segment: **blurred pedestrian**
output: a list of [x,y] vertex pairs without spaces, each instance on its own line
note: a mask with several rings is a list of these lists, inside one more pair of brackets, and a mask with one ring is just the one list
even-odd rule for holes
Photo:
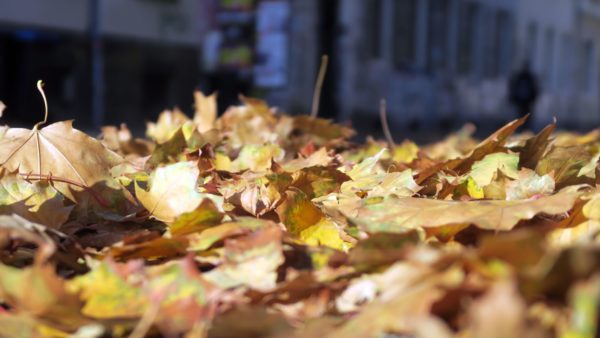
[[533,117],[533,112],[535,108],[535,104],[539,94],[538,82],[535,74],[531,71],[529,61],[525,61],[522,68],[516,73],[511,76],[508,87],[510,103],[516,108],[518,114],[522,117],[528,114],[531,114],[525,126],[529,125]]

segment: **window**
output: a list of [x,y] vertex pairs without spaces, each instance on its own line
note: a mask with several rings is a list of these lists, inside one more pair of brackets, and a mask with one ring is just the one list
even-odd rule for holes
[[394,64],[400,67],[412,64],[415,62],[415,48],[416,20],[417,0],[396,0],[394,3],[394,18],[393,25],[394,29],[393,36],[393,56]]
[[526,50],[527,52],[527,60],[532,64],[530,65],[534,66],[538,63],[536,61],[537,59],[536,55],[537,51],[537,25],[533,22],[529,24],[527,34]]
[[561,37],[560,60],[560,77],[559,77],[561,89],[572,89],[572,80],[573,60],[572,55],[573,45],[571,37],[564,33]]
[[460,7],[459,18],[458,54],[457,63],[457,67],[459,74],[465,75],[473,72],[474,50],[475,42],[477,37],[476,32],[477,20],[479,8],[477,4],[470,2],[463,2]]
[[381,39],[382,33],[381,29],[382,25],[382,0],[370,0],[365,3],[367,7],[365,25],[366,30],[365,39],[365,46],[368,52],[368,57],[371,59],[377,59],[382,57],[382,48]]
[[553,81],[554,73],[554,46],[555,34],[553,29],[549,28],[546,32],[544,40],[544,64],[543,77],[545,85],[550,88],[554,87]]
[[510,56],[510,41],[511,37],[510,26],[510,14],[504,10],[499,10],[494,14],[493,23],[493,37],[487,41],[489,41],[488,51],[487,76],[493,78],[509,72]]
[[582,49],[582,65],[583,67],[581,76],[582,84],[582,89],[590,91],[593,87],[593,81],[595,77],[594,74],[595,70],[594,65],[594,46],[592,40],[588,40],[583,43]]
[[427,49],[428,53],[427,63],[428,69],[433,71],[442,70],[446,67],[446,63],[448,59],[448,45],[447,41],[449,20],[448,19],[449,2],[445,0],[432,0],[429,2],[428,41]]

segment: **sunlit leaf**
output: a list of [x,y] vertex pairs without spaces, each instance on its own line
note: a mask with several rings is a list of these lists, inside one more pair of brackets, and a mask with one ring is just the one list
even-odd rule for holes
[[[137,198],[153,217],[166,222],[171,222],[181,215],[195,210],[205,198],[212,198],[198,192],[197,185],[199,170],[196,163],[192,162],[181,162],[156,169],[151,176],[149,181],[150,189],[146,190],[142,188],[136,183],[135,189]],[[212,200],[219,200],[215,195]]]

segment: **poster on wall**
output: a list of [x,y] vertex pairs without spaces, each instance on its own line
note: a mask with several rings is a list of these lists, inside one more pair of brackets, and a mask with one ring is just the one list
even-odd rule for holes
[[255,0],[219,0],[217,23],[220,29],[221,39],[219,48],[218,67],[221,71],[234,72],[241,76],[248,77],[252,77],[254,52],[253,47],[255,43]]
[[255,0],[219,0],[219,6],[220,10],[233,11],[252,11],[254,7],[254,4]]
[[269,0],[260,2],[257,8],[256,17],[256,60],[254,68],[254,82],[257,87],[268,88],[284,87],[287,83],[289,48],[289,43],[288,28],[290,16],[290,5],[288,1]]

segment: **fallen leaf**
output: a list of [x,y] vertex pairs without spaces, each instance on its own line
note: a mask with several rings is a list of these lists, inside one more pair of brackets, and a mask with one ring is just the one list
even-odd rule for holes
[[91,272],[67,282],[66,288],[73,294],[78,296],[85,304],[81,312],[89,317],[105,319],[110,318],[133,318],[140,317],[146,310],[149,305],[149,300],[144,296],[140,287],[141,280],[135,281],[135,274],[139,272],[139,266],[134,262],[120,266],[114,263],[101,262]]
[[469,330],[472,337],[488,337],[493,338],[516,337],[524,337],[526,304],[519,294],[515,285],[508,281],[500,281],[495,284],[482,298],[477,300],[472,306],[470,313],[471,319],[471,326]]
[[242,148],[238,157],[231,164],[230,171],[237,172],[248,169],[255,172],[265,171],[271,167],[271,162],[281,160],[284,155],[284,151],[280,148],[272,144],[270,145],[247,145]]
[[555,189],[555,183],[553,178],[548,175],[539,176],[533,171],[524,170],[518,174],[518,180],[506,183],[506,200],[522,200],[534,197],[538,197],[551,195]]
[[195,112],[193,121],[197,127],[199,132],[203,133],[214,128],[217,115],[217,94],[215,93],[209,96],[205,96],[201,91],[194,91],[194,100]]
[[499,231],[500,230],[506,231],[512,229],[519,221],[530,219],[539,214],[557,215],[569,211],[581,193],[569,188],[561,191],[554,195],[540,198],[536,200],[516,201],[445,201],[421,198],[389,198],[380,203],[365,205],[358,210],[358,216],[352,218],[352,222],[371,232],[387,231],[392,232],[400,232],[421,227],[437,227],[455,224],[473,224],[482,229]]
[[191,121],[182,111],[177,108],[173,110],[166,110],[161,113],[156,123],[148,122],[147,127],[146,135],[158,143],[163,143],[170,139],[177,130],[181,128],[185,123]]
[[276,210],[281,222],[285,224],[288,231],[293,234],[298,235],[303,231],[316,224],[324,218],[324,214],[314,205],[302,191],[287,191],[285,200]]
[[122,159],[118,155],[104,147],[100,142],[72,127],[72,121],[53,123],[41,130],[36,127],[32,130],[16,128],[9,129],[0,143],[0,165],[10,172],[18,172],[33,179],[53,179],[54,187],[69,199],[76,200],[73,191],[91,189],[96,184],[106,184],[114,181],[109,173],[111,168],[121,163]]
[[35,223],[46,225],[52,228],[57,228],[66,222],[74,206],[65,206],[63,197],[47,182],[29,182],[16,173],[7,173],[4,169],[0,173],[0,213],[7,214],[17,214]]
[[171,233],[175,236],[181,236],[196,232],[200,232],[212,226],[219,224],[223,218],[223,215],[211,200],[205,198],[201,203],[194,211],[183,214],[176,219],[169,227]]
[[277,269],[284,261],[282,250],[281,238],[282,234],[280,229],[276,227],[270,227],[258,231],[244,238],[238,239],[230,239],[225,242],[225,248],[224,253],[225,259],[224,264],[204,275],[207,280],[222,288],[231,288],[243,285],[253,289],[266,292],[275,288],[277,277]]
[[347,251],[351,247],[350,243],[344,241],[341,237],[341,229],[338,228],[335,223],[330,220],[323,218],[317,223],[301,231],[299,238],[305,243],[309,245],[318,246],[322,245],[343,251]]
[[[149,181],[150,189],[146,191],[136,183],[135,191],[137,197],[145,208],[149,211],[151,215],[157,219],[167,222],[173,222],[178,216],[195,210],[205,198],[212,198],[197,191],[197,182],[199,174],[199,170],[196,163],[192,162],[180,162],[175,164],[170,165],[156,169],[151,176]],[[212,199],[218,200],[216,196]]]
[[474,163],[469,174],[479,187],[484,187],[490,184],[496,172],[500,170],[505,176],[512,178],[516,178],[518,173],[518,164],[519,158],[516,154],[498,153],[494,153],[485,156],[482,160]]

